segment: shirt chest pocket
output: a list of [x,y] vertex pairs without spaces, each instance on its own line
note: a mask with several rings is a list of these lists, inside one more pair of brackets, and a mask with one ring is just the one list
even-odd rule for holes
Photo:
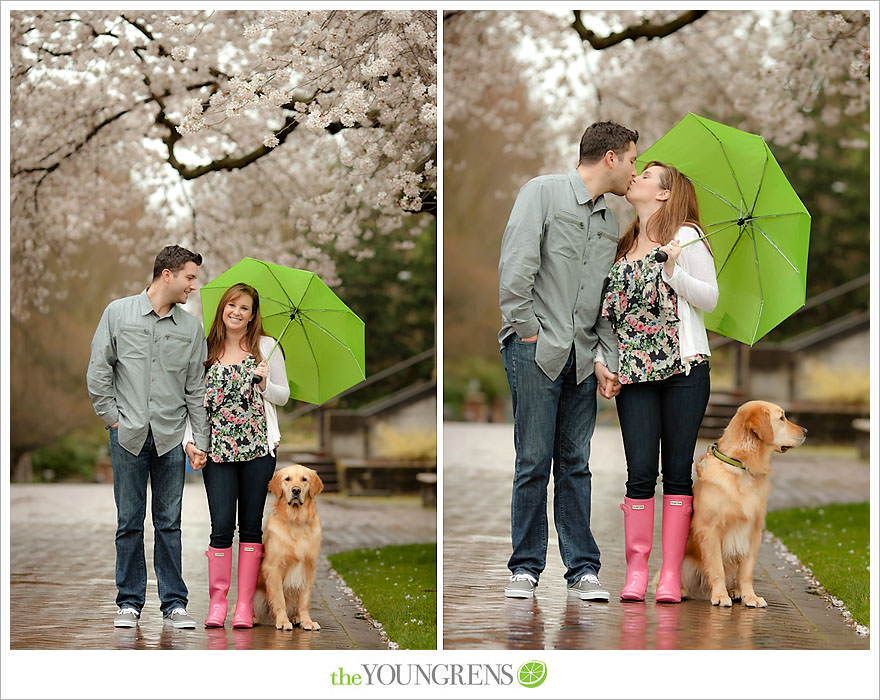
[[595,250],[595,254],[602,263],[610,266],[613,262],[616,256],[618,241],[618,233],[600,229],[597,233],[592,242]]
[[157,339],[159,348],[159,355],[162,361],[163,366],[166,371],[177,372],[181,371],[186,368],[189,358],[189,354],[190,338],[172,333],[162,333],[157,335]]
[[550,254],[556,254],[573,259],[581,259],[585,242],[585,223],[573,213],[559,212],[553,216],[548,227],[546,248]]
[[121,326],[117,334],[116,342],[117,357],[124,360],[140,360],[146,358],[146,349],[150,339],[149,330],[140,327],[128,326]]

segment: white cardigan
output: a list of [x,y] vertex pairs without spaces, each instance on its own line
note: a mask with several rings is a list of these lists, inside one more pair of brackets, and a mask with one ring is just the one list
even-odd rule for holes
[[[276,406],[284,406],[290,398],[290,387],[287,379],[285,363],[281,348],[276,348],[268,360],[269,372],[266,382],[266,390],[261,390],[258,384],[255,388],[255,392],[262,396],[267,427],[267,447],[270,454],[275,455],[275,450],[280,441],[280,431],[278,423]],[[275,345],[275,339],[269,336],[260,336],[260,349],[263,359],[267,358]],[[185,433],[182,443],[184,447],[192,440],[192,431],[188,418]]]
[[[681,250],[681,254],[677,258],[672,276],[667,276],[664,265],[661,278],[670,285],[678,297],[678,307],[679,323],[678,329],[680,354],[685,368],[685,374],[689,374],[692,361],[698,354],[705,358],[711,355],[703,318],[703,311],[711,312],[715,308],[718,298],[718,289],[713,257],[703,242],[694,242]],[[696,241],[701,235],[699,231],[689,224],[679,228],[674,237],[682,246],[692,241]],[[600,346],[596,353],[596,361],[607,365]]]
[[670,285],[678,296],[679,333],[680,355],[685,366],[685,374],[689,373],[691,362],[697,354],[706,357],[710,356],[708,340],[703,318],[703,312],[712,312],[717,304],[719,294],[713,257],[703,242],[696,241],[702,234],[691,225],[684,225],[678,229],[675,237],[682,246],[692,241],[696,242],[683,248],[675,264],[673,274],[668,276],[664,267],[662,271],[662,279]]

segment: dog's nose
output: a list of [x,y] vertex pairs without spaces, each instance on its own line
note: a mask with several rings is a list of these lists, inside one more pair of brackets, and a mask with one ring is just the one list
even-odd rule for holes
[[297,495],[299,495],[301,491],[300,487],[293,487],[292,490],[292,494]]

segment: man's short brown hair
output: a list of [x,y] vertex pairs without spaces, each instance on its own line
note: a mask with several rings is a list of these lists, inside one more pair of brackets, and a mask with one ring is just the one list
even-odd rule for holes
[[163,270],[167,269],[174,273],[178,272],[181,269],[189,262],[193,262],[198,266],[202,264],[202,256],[192,252],[178,245],[171,245],[163,248],[156,257],[153,270],[153,281],[159,278]]
[[579,165],[583,163],[591,164],[601,159],[610,150],[618,154],[626,151],[630,142],[637,143],[639,135],[638,131],[634,131],[614,122],[607,121],[594,123],[585,130],[580,143]]

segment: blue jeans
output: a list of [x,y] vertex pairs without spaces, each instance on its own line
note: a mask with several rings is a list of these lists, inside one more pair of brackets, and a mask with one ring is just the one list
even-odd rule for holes
[[562,560],[566,567],[565,578],[571,585],[586,573],[599,573],[600,553],[590,529],[591,474],[589,468],[590,441],[595,425],[597,407],[595,374],[577,384],[573,349],[558,379],[551,381],[535,362],[536,343],[525,343],[513,335],[503,346],[502,356],[512,396],[516,456],[511,507],[511,529],[513,552],[507,564],[512,573],[527,573],[538,579],[545,566],[548,535],[547,508],[547,488],[552,467],[554,482],[554,518]]
[[175,607],[187,607],[188,591],[182,577],[181,560],[181,512],[185,470],[185,454],[180,444],[162,456],[157,455],[151,431],[138,455],[133,455],[118,444],[117,428],[110,428],[110,451],[113,470],[114,496],[117,510],[116,553],[116,583],[118,591],[116,602],[119,607],[131,607],[140,612],[144,606],[146,593],[146,566],[144,548],[144,529],[147,482],[149,478],[152,500],[152,520],[155,534],[154,545],[154,564],[162,613],[167,616]]
[[239,529],[239,542],[262,543],[262,523],[268,484],[275,470],[276,457],[270,454],[240,462],[215,462],[209,458],[203,474],[211,521],[210,547],[227,548],[232,545],[236,521],[236,503],[238,507]]
[[664,495],[692,495],[692,466],[698,431],[706,409],[710,392],[709,363],[705,362],[693,367],[688,375],[680,373],[663,380],[623,385],[615,400],[622,435],[627,465],[626,497],[637,499],[653,499],[658,473],[658,464],[662,463],[663,491]]

